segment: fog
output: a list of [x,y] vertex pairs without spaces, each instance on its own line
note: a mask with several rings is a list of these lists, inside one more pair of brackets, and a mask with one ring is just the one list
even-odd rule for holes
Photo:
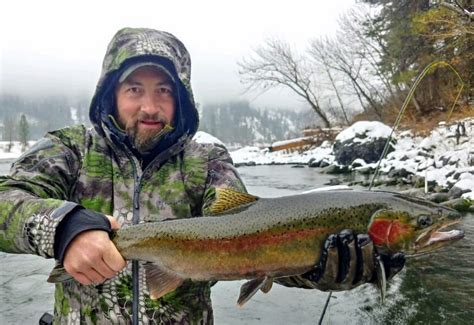
[[237,62],[243,58],[251,55],[253,50],[268,37],[277,37],[287,40],[299,50],[304,50],[309,39],[320,36],[335,34],[338,18],[354,4],[356,0],[324,1],[306,0],[289,2],[277,0],[202,1],[141,1],[96,1],[27,1],[18,0],[1,3],[0,11],[0,91],[35,96],[61,94],[83,96],[92,94],[100,72],[101,63],[108,43],[117,30],[123,27],[146,27],[169,31],[181,39],[191,53],[192,63],[192,85],[198,102],[207,103],[231,99],[248,99],[258,106],[293,107],[303,106],[296,96],[285,90],[272,91],[262,95],[255,93],[244,93],[244,87],[239,80]]

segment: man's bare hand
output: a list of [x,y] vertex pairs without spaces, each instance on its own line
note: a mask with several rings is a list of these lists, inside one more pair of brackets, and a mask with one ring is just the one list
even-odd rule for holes
[[[120,271],[126,266],[126,262],[120,254],[111,240],[108,233],[102,230],[91,230],[83,232],[76,236],[68,246],[66,251],[63,265],[66,271],[76,280],[84,285],[96,284],[104,282],[107,279],[114,277],[116,273]],[[106,216],[110,221],[112,229],[119,229],[120,225],[114,217]]]

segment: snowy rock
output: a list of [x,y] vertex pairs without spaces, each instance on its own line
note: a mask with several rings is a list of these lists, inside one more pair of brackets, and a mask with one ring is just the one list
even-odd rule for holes
[[[351,165],[355,159],[362,159],[366,163],[371,163],[376,162],[379,160],[384,148],[387,139],[391,132],[391,128],[379,122],[356,122],[350,127],[342,132],[336,137],[336,141],[333,148],[334,155],[337,163],[341,165]],[[388,152],[394,151],[393,144],[389,148]]]

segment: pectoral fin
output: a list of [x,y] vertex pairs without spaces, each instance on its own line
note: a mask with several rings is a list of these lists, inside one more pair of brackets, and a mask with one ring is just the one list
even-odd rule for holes
[[261,290],[266,293],[271,290],[272,284],[272,279],[268,277],[263,277],[261,278],[253,279],[243,284],[241,288],[239,297],[237,303],[238,306],[241,307],[249,300],[253,297],[258,290]]
[[58,264],[54,267],[49,276],[47,280],[47,282],[52,283],[57,283],[69,281],[73,279],[71,275],[67,273],[63,266],[62,266]]
[[266,281],[265,281],[260,289],[263,293],[267,294],[271,289],[273,285],[273,280],[269,278],[268,277]]
[[147,283],[151,299],[157,299],[173,291],[183,283],[184,279],[176,274],[163,269],[156,265],[152,263],[147,263],[144,265],[147,279]]
[[377,282],[377,286],[380,290],[381,296],[381,302],[384,303],[386,295],[386,290],[387,284],[385,270],[382,259],[378,256],[375,258],[377,259],[376,266]]
[[235,191],[231,189],[216,188],[216,199],[209,208],[208,213],[211,215],[217,215],[228,212],[232,210],[241,208],[245,207],[259,199],[259,197],[255,196],[245,193]]

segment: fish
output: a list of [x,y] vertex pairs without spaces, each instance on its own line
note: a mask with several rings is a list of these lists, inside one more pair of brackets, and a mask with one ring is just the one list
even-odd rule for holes
[[[263,198],[229,189],[217,189],[215,199],[207,215],[198,218],[176,219],[140,224],[121,228],[112,235],[112,240],[123,257],[128,260],[146,261],[145,266],[150,297],[157,299],[174,290],[186,280],[201,281],[213,281],[250,280],[242,285],[237,304],[241,306],[260,290],[266,293],[271,289],[273,279],[304,274],[315,266],[320,259],[324,243],[328,236],[350,228],[356,233],[368,233],[380,254],[404,253],[408,257],[429,253],[463,238],[465,233],[459,229],[445,230],[450,226],[459,222],[461,215],[453,209],[422,199],[384,191],[344,190],[324,191],[273,198]],[[50,275],[48,282],[56,283],[67,280],[64,268],[57,266]],[[383,299],[386,285],[383,269],[380,265],[378,271]]]

